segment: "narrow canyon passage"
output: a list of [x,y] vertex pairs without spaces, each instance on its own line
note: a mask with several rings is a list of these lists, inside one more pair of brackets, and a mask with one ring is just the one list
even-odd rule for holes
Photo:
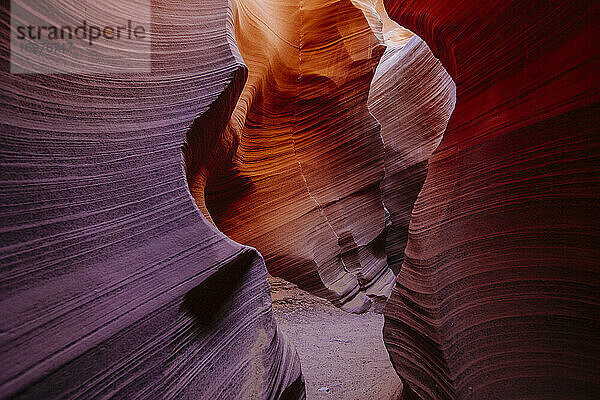
[[233,104],[219,102],[210,115],[225,129],[215,132],[208,118],[188,133],[185,151],[188,184],[200,210],[223,233],[242,244],[257,247],[271,276],[274,315],[278,326],[296,348],[301,363],[308,399],[397,399],[403,386],[391,363],[383,338],[384,306],[402,262],[412,207],[425,179],[428,159],[439,143],[455,103],[455,84],[423,41],[388,18],[381,2],[323,1],[316,0],[291,2],[238,0],[233,15],[236,42],[249,74],[229,121],[224,120]]
[[270,276],[274,315],[279,329],[298,352],[308,399],[395,399],[401,396],[402,383],[391,362],[383,340],[383,309],[403,259],[411,211],[426,176],[428,159],[438,145],[455,104],[455,84],[421,39],[388,18],[382,2],[324,1],[316,0],[291,2],[238,0],[232,16],[236,42],[248,71],[243,90],[238,82],[230,87],[232,94],[241,91],[236,105],[220,100],[188,134],[184,152],[189,189],[206,218],[227,236],[242,244],[256,247],[265,260]]
[[600,24],[600,3],[596,0],[79,0],[11,0],[0,3],[0,373],[1,400],[600,400]]

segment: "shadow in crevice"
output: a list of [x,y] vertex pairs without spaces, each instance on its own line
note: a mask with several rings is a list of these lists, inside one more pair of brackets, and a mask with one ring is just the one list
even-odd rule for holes
[[209,109],[195,120],[186,134],[186,138],[182,148],[183,163],[187,180],[188,188],[198,207],[209,221],[213,222],[205,202],[205,189],[207,180],[215,170],[219,169],[223,165],[229,163],[238,146],[238,138],[234,135],[229,135],[226,128],[247,78],[247,68],[243,65],[238,65],[233,74],[231,82],[219,96],[216,101],[212,103]]
[[223,266],[199,285],[185,294],[182,308],[194,316],[198,324],[203,328],[209,328],[214,326],[221,320],[223,316],[229,313],[233,298],[240,290],[244,281],[248,267],[251,263],[249,252],[242,254],[234,261]]

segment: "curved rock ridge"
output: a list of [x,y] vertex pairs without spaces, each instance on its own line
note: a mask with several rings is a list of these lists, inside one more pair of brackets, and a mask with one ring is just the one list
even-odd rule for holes
[[308,0],[283,2],[272,0],[238,0],[235,14],[236,39],[248,69],[248,79],[226,130],[222,134],[218,152],[221,161],[189,177],[190,189],[199,204],[205,202],[212,218],[221,231],[237,241],[256,247],[264,256],[270,274],[285,278],[349,311],[362,312],[370,308],[373,302],[383,302],[389,295],[395,276],[388,267],[384,250],[385,218],[379,185],[383,175],[383,150],[379,125],[367,109],[368,90],[377,64],[384,49],[381,22],[372,1],[328,0]]
[[[293,347],[279,332],[273,318],[265,263],[254,249],[232,242],[201,215],[188,190],[181,160],[181,147],[188,129],[188,140],[213,140],[229,117],[247,74],[233,40],[231,9],[225,0],[152,1],[152,66],[151,73],[18,75],[9,73],[9,10],[0,8],[2,36],[0,43],[1,70],[0,207],[0,325],[0,398],[29,399],[56,399],[125,398],[129,399],[240,398],[304,398],[304,389],[299,360]],[[143,7],[143,3],[110,1],[101,5],[115,16],[125,7]],[[221,122],[206,118],[222,114]],[[130,61],[141,63],[141,52]]]
[[429,162],[427,177],[413,210],[404,262],[385,310],[384,338],[396,369],[404,380],[407,398],[434,399],[596,399],[600,397],[600,372],[599,241],[598,229],[600,181],[599,47],[600,5],[590,1],[467,1],[389,0],[384,2],[391,18],[423,38],[453,78],[457,89],[456,107],[441,142]]
[[454,83],[437,58],[433,56],[426,43],[414,35],[405,46],[392,45],[387,48],[376,71],[371,87],[368,106],[371,112],[380,123],[385,152],[385,175],[381,185],[384,204],[390,215],[391,224],[388,228],[385,247],[389,266],[397,275],[402,264],[412,209],[427,174],[427,163],[441,139],[455,104],[455,87]]

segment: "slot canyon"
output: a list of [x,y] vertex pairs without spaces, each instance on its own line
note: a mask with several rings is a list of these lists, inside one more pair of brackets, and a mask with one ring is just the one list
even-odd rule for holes
[[137,0],[97,2],[10,0],[0,6],[1,113],[0,170],[0,399],[280,399],[421,400],[600,399],[600,159],[600,4],[591,0],[489,0]]

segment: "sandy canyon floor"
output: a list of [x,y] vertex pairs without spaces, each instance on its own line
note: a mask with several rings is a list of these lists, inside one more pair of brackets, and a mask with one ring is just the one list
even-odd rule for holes
[[382,338],[383,315],[370,312],[360,315],[348,313],[337,308],[327,301],[302,290],[295,285],[278,278],[268,277],[271,283],[274,313],[280,329],[289,337],[296,347],[299,355],[305,380],[308,400],[321,399],[362,400],[383,400],[396,399],[401,391],[401,383],[392,366]]

